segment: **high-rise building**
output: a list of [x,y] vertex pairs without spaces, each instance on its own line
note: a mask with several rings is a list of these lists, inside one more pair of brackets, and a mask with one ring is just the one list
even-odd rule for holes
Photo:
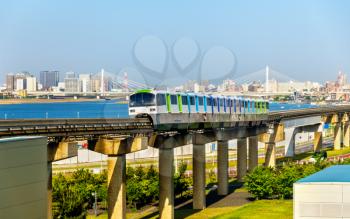
[[24,78],[17,78],[16,81],[16,91],[25,90],[26,88],[26,79]]
[[68,72],[65,73],[65,78],[76,78],[76,73],[72,71]]
[[64,83],[65,91],[66,92],[79,92],[79,80],[74,72],[67,72],[65,75]]
[[97,76],[93,76],[91,82],[91,91],[94,92],[100,92],[101,90],[101,82],[100,77]]
[[49,88],[58,86],[59,78],[59,71],[41,71],[40,74],[40,83],[42,84],[42,88],[45,90],[48,90]]
[[26,79],[26,90],[30,92],[35,91],[37,91],[37,82],[36,77],[35,77],[31,75],[32,76],[27,76]]
[[7,74],[6,77],[6,90],[9,91],[14,91],[15,89],[15,75],[13,74]]
[[90,92],[91,92],[92,88],[91,83],[91,75],[89,74],[79,74],[79,80],[80,92],[85,92],[83,93]]
[[17,73],[15,76],[14,82],[15,88],[16,91],[25,90],[27,88],[27,84],[26,77],[30,75],[28,72],[24,72],[20,73]]

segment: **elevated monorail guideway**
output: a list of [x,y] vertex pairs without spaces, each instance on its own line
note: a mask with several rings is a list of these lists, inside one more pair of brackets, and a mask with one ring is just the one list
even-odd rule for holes
[[158,115],[162,121],[161,125],[154,123],[151,118],[136,118],[114,119],[58,119],[30,119],[8,120],[0,120],[0,137],[18,136],[39,135],[51,137],[89,136],[100,135],[148,135],[154,132],[185,132],[201,130],[207,130],[207,131],[224,128],[257,127],[261,127],[271,123],[278,123],[282,120],[286,120],[298,118],[307,118],[307,117],[346,113],[350,113],[350,105],[332,106],[284,111],[269,112],[265,114],[257,115],[248,114],[246,115],[227,114],[212,116],[211,122],[208,118],[211,116],[199,113],[189,116],[188,113],[183,113],[182,116],[186,116],[187,120],[180,124],[173,123],[173,119],[179,114],[162,114]]
[[338,113],[346,113],[350,112],[350,105],[339,105],[335,106],[326,106],[311,108],[304,109],[290,110],[281,111],[269,112],[268,115],[268,121],[276,121],[284,119],[289,119],[307,117],[311,116],[324,115],[328,115]]
[[11,136],[36,135],[40,135],[52,137],[59,137],[82,136],[94,135],[113,134],[145,134],[153,131],[152,123],[146,118],[134,118],[132,119],[32,119],[10,120],[0,120],[0,137]]

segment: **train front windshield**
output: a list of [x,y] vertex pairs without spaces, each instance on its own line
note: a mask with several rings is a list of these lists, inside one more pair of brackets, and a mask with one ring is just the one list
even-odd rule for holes
[[149,106],[155,106],[155,95],[151,93],[137,93],[132,95],[131,94],[129,101],[129,106],[132,107]]

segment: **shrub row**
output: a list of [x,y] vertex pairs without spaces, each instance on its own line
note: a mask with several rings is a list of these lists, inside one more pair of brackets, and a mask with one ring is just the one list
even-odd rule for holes
[[[84,218],[87,210],[92,208],[94,201],[93,193],[97,192],[98,202],[107,202],[107,175],[106,171],[100,174],[94,174],[86,169],[80,169],[71,174],[60,174],[53,177],[53,198],[54,206],[53,210],[54,218],[65,218],[69,217]],[[126,176],[127,180],[126,193],[128,207],[137,209],[145,205],[157,201],[159,196],[159,178],[158,171],[152,166],[148,168],[140,166],[135,168],[131,167],[127,167]],[[182,195],[189,192],[189,188],[192,184],[192,178],[185,177],[185,172],[187,168],[186,163],[181,163],[178,168],[177,172],[174,176],[174,189],[175,195]]]
[[256,168],[249,174],[245,178],[245,185],[247,189],[252,196],[257,199],[289,199],[293,197],[293,183],[302,178],[312,174],[324,168],[330,164],[326,162],[320,162],[322,163],[310,164],[304,164],[288,163],[282,166],[275,168],[266,167],[260,166]]

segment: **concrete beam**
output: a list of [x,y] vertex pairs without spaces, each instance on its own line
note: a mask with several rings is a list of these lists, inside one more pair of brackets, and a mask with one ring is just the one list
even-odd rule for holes
[[245,138],[240,138],[242,139],[237,139],[237,177],[238,181],[242,182],[244,177],[246,176],[247,170],[247,139]]
[[295,154],[295,138],[296,134],[300,131],[299,129],[295,127],[293,127],[285,129],[285,157],[293,157]]
[[248,138],[248,149],[249,147],[248,154],[249,158],[248,163],[248,171],[251,172],[254,168],[258,166],[258,140],[257,136],[252,136]]
[[346,147],[350,147],[350,126],[349,122],[345,122],[343,125],[343,146]]
[[266,132],[267,130],[267,128],[264,124],[263,126],[249,127],[229,128],[223,129],[219,129],[214,131],[216,141],[226,141],[234,139],[242,138],[246,138],[250,136],[254,136],[262,134]]
[[77,156],[78,153],[77,142],[66,141],[62,141],[60,142],[51,142],[48,144],[47,151],[47,158],[48,162],[51,162],[69,158],[72,157]]
[[334,130],[334,149],[336,150],[340,150],[342,146],[342,124],[340,123],[335,123]]
[[338,114],[332,114],[330,115],[324,115],[322,116],[322,120],[320,120],[324,123],[336,123],[340,121],[341,121],[341,117],[340,120]]
[[334,114],[330,116],[330,123],[337,123],[341,121],[341,118],[340,120],[338,114]]
[[284,140],[285,139],[284,132],[284,126],[281,122],[280,124],[274,124],[273,127],[269,128],[268,132],[263,134],[259,135],[259,141],[262,142],[266,143],[273,142],[279,142]]
[[120,155],[116,156],[108,156],[107,164],[108,166],[108,218],[113,219],[117,218],[124,219],[126,218],[126,155]]
[[211,133],[196,133],[192,134],[192,144],[197,145],[202,145],[212,142],[216,141],[216,139],[214,133],[210,132]]
[[174,219],[174,185],[173,181],[174,169],[173,163],[174,163],[174,148],[159,148],[159,186],[160,184],[159,193],[159,210],[161,219]]
[[127,138],[111,138],[113,139],[105,138],[100,138],[98,141],[94,142],[89,142],[89,149],[103,154],[113,156],[117,155],[121,155],[147,149],[148,145],[148,138],[146,137],[129,137]]
[[173,148],[190,144],[192,144],[192,135],[188,134],[177,134],[173,135],[154,135],[150,138],[149,143],[150,146],[153,147],[166,149],[166,148],[170,149]]
[[194,144],[193,147],[193,200],[193,209],[204,209],[206,206],[206,196],[205,191],[206,183],[205,156],[205,146],[204,144],[200,145]]
[[217,153],[218,159],[217,165],[218,175],[217,174],[218,182],[218,195],[227,195],[228,193],[228,141],[218,141],[218,149]]
[[276,165],[276,146],[274,142],[268,142],[270,143],[265,143],[265,148],[266,152],[265,157],[265,163],[264,165],[268,167],[275,167]]
[[345,123],[348,122],[349,122],[349,117],[348,113],[343,113],[341,116],[341,122]]

